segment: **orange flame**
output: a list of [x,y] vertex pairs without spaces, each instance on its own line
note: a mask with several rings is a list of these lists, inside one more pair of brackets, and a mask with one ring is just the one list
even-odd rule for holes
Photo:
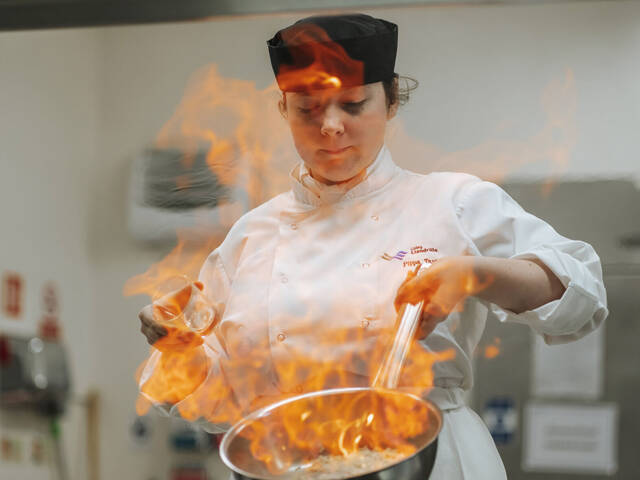
[[[277,408],[257,421],[251,422],[240,432],[241,436],[249,440],[250,450],[254,458],[263,463],[271,473],[278,474],[286,472],[294,462],[298,465],[310,464],[320,455],[345,457],[365,448],[374,451],[392,449],[401,456],[408,456],[416,451],[415,438],[432,433],[434,423],[429,420],[433,412],[427,405],[414,397],[394,394],[390,391],[379,390],[374,393],[370,390],[364,390],[351,395],[342,396],[338,395],[317,396],[302,398]],[[417,421],[407,424],[407,417]]]
[[499,349],[499,348],[493,345],[490,345],[485,348],[485,357],[490,359],[494,358],[499,355],[500,350]]
[[162,149],[177,149],[183,151],[183,164],[186,170],[192,166],[194,154],[200,151],[206,151],[206,164],[221,185],[239,187],[248,197],[247,206],[233,202],[222,210],[221,224],[229,228],[246,209],[258,205],[286,189],[289,181],[287,173],[297,160],[291,139],[277,106],[279,91],[275,85],[259,91],[252,82],[221,77],[215,66],[207,66],[194,73],[188,85],[184,96],[171,118],[162,128],[156,138],[155,147]]
[[[128,296],[146,294],[154,301],[168,294],[185,286],[188,282],[187,278],[197,278],[201,267],[209,253],[220,243],[221,238],[211,238],[206,242],[192,241],[188,231],[178,231],[178,243],[165,258],[153,265],[144,273],[131,278],[124,285],[123,293]],[[178,314],[180,310],[180,304],[176,304],[174,314]],[[183,302],[184,298],[175,301]]]
[[[577,98],[574,73],[570,68],[564,74],[551,80],[544,88],[540,100],[541,107],[545,120],[532,135],[519,139],[504,138],[504,133],[494,138],[490,138],[466,149],[457,151],[447,151],[437,145],[427,143],[409,135],[399,116],[393,120],[387,134],[387,144],[397,160],[413,158],[421,158],[421,163],[412,165],[412,169],[424,173],[436,171],[462,171],[476,175],[484,179],[500,183],[509,175],[529,165],[538,165],[546,167],[545,180],[541,194],[548,194],[553,184],[552,180],[566,171],[576,144],[578,135],[576,123]],[[511,122],[507,120],[496,128],[498,132]]]
[[[253,343],[227,325],[214,327],[210,336],[195,334],[182,326],[167,322],[171,326],[168,335],[156,344],[158,351],[147,362],[153,362],[153,374],[141,386],[142,399],[138,401],[139,412],[144,413],[149,407],[148,399],[161,403],[176,404],[180,415],[189,420],[201,418],[217,424],[233,424],[252,411],[285,398],[302,393],[342,387],[369,386],[395,334],[395,327],[392,323],[373,337],[362,328],[335,328],[320,332],[314,331],[314,342],[306,345],[304,350],[291,350],[288,360],[272,366],[270,347],[267,339]],[[331,455],[348,455],[361,448],[380,451],[390,448],[399,453],[409,455],[415,448],[408,439],[421,435],[429,425],[425,417],[428,413],[405,399],[392,404],[352,399],[338,406],[332,405],[331,412],[322,412],[322,404],[311,409],[298,405],[272,421],[264,428],[257,426],[245,432],[253,456],[264,463],[274,473],[285,471],[291,461],[281,450],[274,454],[274,445],[304,453],[310,460],[321,453]],[[399,389],[420,396],[425,396],[433,385],[433,365],[437,362],[452,360],[455,355],[453,349],[440,352],[430,352],[415,340],[400,380]],[[159,319],[179,317],[185,310],[194,287],[181,289],[167,301],[164,297],[156,301],[154,311]],[[369,347],[345,355],[342,364],[323,360],[331,350],[347,342],[365,343]],[[205,352],[206,344],[210,344],[212,335],[220,341],[220,366],[211,363]],[[300,333],[310,333],[310,319],[298,319]],[[365,366],[365,375],[354,374],[358,365]],[[274,375],[269,368],[274,368],[279,387],[273,388]],[[228,378],[236,379],[232,389],[229,384]],[[141,380],[142,368],[137,375]]]
[[492,344],[485,346],[484,350],[484,354],[485,358],[492,359],[496,357],[500,354],[500,348],[499,348],[501,341],[501,339],[496,337],[493,341]]
[[[268,337],[256,339],[248,332],[228,323],[211,325],[208,330],[194,332],[183,321],[186,306],[193,295],[207,286],[193,286],[187,279],[194,279],[205,258],[222,239],[212,237],[208,243],[191,244],[187,233],[181,232],[177,247],[163,260],[125,284],[125,295],[146,293],[158,303],[154,309],[155,318],[168,330],[168,335],[157,343],[149,359],[138,369],[137,377],[142,386],[136,409],[141,415],[147,411],[151,401],[176,405],[181,416],[189,420],[203,418],[215,424],[233,424],[255,409],[296,394],[338,387],[369,386],[395,333],[392,324],[372,335],[365,329],[328,329],[322,332],[309,330],[310,319],[296,319],[300,330],[314,336],[314,342],[303,351],[289,351],[290,361],[273,365]],[[187,153],[207,148],[207,164],[223,184],[243,182],[253,206],[283,190],[286,183],[286,165],[293,160],[287,129],[279,127],[281,119],[272,100],[274,88],[259,91],[250,83],[221,78],[213,67],[200,71],[174,115],[158,135],[157,145],[161,147],[180,145]],[[426,413],[414,405],[373,403],[361,400],[332,407],[329,412],[322,409],[291,409],[263,430],[251,432],[250,451],[275,473],[287,468],[287,457],[280,452],[274,456],[273,445],[307,451],[310,459],[322,452],[344,456],[360,448],[382,450],[391,446],[409,454],[412,447],[405,439],[420,434],[426,423]],[[307,68],[297,69],[283,67],[278,77],[278,84],[293,88],[336,88],[358,82],[362,77],[362,65],[348,58],[344,50],[324,37],[324,32],[311,31],[306,27],[299,35],[314,35],[323,40],[310,51],[294,53],[311,56]],[[455,351],[430,352],[414,341],[400,380],[399,389],[424,396],[433,385],[433,364],[454,359]],[[459,307],[449,299],[472,294],[486,284],[468,274],[440,297],[434,297],[429,314],[440,314]],[[506,145],[509,156],[489,156],[490,145],[480,152],[499,163],[503,173],[506,169],[504,162],[538,157],[532,150],[516,145]],[[366,343],[367,348],[345,355],[345,363],[339,365],[327,360],[326,352],[353,341]],[[555,160],[565,160],[568,156],[552,145],[545,151]],[[446,161],[466,159],[475,151],[440,156]],[[232,210],[223,220],[229,227],[241,212]],[[541,141],[552,143],[549,131],[540,133]],[[207,349],[213,350],[220,363],[212,362]],[[486,349],[487,357],[497,351],[497,345]],[[143,373],[152,367],[149,378],[142,378]],[[183,296],[171,294],[177,290],[183,292]],[[175,181],[184,187],[184,178]]]
[[303,24],[298,26],[294,25],[282,33],[283,40],[287,46],[293,61],[292,65],[282,64],[277,75],[277,81],[282,91],[303,91],[354,86],[362,84],[364,76],[364,62],[350,58],[342,46],[332,40],[321,27],[311,24]]

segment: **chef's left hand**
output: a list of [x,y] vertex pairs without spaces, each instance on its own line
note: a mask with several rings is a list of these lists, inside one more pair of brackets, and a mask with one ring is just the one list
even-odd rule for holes
[[428,268],[424,268],[417,273],[411,272],[399,288],[394,303],[397,311],[406,303],[415,304],[424,301],[423,313],[420,325],[416,334],[416,338],[425,338],[434,330],[438,323],[442,322],[464,299],[475,294],[484,288],[474,274],[474,256],[454,256],[440,259]]

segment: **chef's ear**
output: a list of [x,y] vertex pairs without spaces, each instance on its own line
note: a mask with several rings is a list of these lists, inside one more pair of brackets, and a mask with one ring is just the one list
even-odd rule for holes
[[278,102],[278,106],[280,113],[284,119],[288,119],[287,114],[286,96],[285,92],[282,92],[282,96]]

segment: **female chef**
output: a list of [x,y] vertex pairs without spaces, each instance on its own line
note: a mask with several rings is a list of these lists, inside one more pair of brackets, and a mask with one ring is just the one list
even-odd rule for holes
[[[394,71],[397,41],[397,25],[362,14],[308,17],[276,33],[268,45],[272,66],[282,93],[280,108],[288,123],[301,161],[291,173],[291,189],[244,215],[204,263],[200,277],[205,293],[216,306],[216,327],[205,339],[212,364],[210,374],[193,396],[222,375],[238,398],[298,391],[305,386],[284,384],[282,368],[295,352],[314,352],[323,340],[321,332],[344,325],[367,332],[353,341],[348,336],[322,352],[321,361],[343,366],[354,352],[366,353],[380,328],[396,319],[395,305],[426,301],[419,335],[422,346],[432,352],[455,351],[455,358],[435,364],[433,387],[428,395],[445,414],[431,479],[499,479],[507,476],[491,437],[480,418],[464,404],[464,392],[472,387],[472,356],[488,317],[527,325],[551,344],[576,340],[597,327],[608,315],[599,259],[590,245],[561,236],[545,222],[528,213],[496,185],[466,174],[438,172],[422,176],[397,167],[384,143],[386,125],[398,109],[398,80]],[[269,351],[259,387],[236,383],[236,376],[226,370],[230,357],[250,354],[258,348]],[[151,344],[164,335],[149,306],[141,311],[142,330]],[[361,386],[368,371],[356,363],[352,367],[353,383]],[[425,264],[432,265],[405,282],[408,271]],[[216,354],[225,348],[225,360]]]

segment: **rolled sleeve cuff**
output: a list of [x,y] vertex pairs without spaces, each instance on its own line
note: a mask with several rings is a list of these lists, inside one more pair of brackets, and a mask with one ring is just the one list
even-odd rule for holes
[[518,323],[530,326],[533,330],[542,336],[547,344],[559,344],[571,342],[582,337],[599,326],[608,314],[606,307],[594,296],[572,281],[570,281],[560,299],[554,300],[535,309],[517,314],[494,304],[488,304],[489,311],[497,317],[499,321],[507,323]]

